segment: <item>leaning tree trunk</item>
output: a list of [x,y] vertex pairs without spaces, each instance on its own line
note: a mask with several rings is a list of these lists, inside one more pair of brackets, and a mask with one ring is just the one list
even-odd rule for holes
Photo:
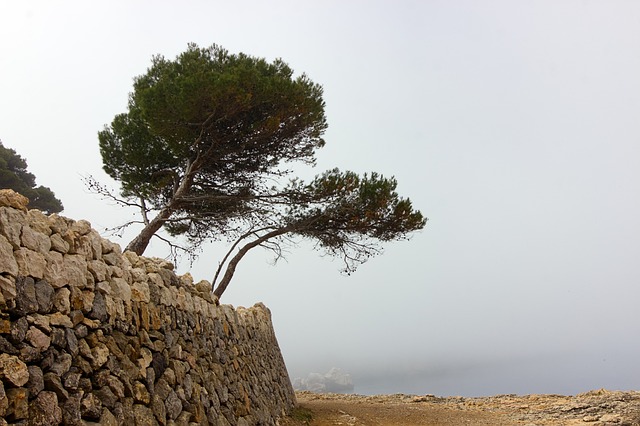
[[151,239],[155,234],[164,224],[169,218],[171,216],[172,210],[168,207],[164,209],[145,226],[142,230],[127,246],[125,250],[134,252],[138,255],[142,255],[146,249]]
[[215,289],[213,293],[219,299],[227,288],[235,272],[237,265],[250,249],[260,245],[270,239],[287,233],[291,231],[293,227],[284,227],[270,232],[243,246],[234,257],[230,260],[223,277]]
[[198,157],[194,162],[187,165],[185,174],[175,187],[172,198],[158,214],[158,215],[148,222],[142,230],[127,246],[125,250],[132,251],[139,255],[143,254],[152,238],[158,230],[160,230],[175,210],[177,200],[189,191],[195,174],[202,163],[202,159]]

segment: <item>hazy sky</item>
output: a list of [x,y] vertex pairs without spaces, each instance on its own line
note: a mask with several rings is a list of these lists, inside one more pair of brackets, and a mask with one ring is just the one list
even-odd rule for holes
[[[135,213],[107,204],[88,192],[80,177],[89,174],[114,187],[102,170],[96,133],[125,108],[133,77],[144,73],[154,53],[173,58],[192,41],[204,46],[216,43],[230,50],[273,59],[281,57],[298,73],[304,72],[324,87],[329,127],[316,169],[303,172],[310,176],[332,167],[397,176],[400,192],[430,219],[425,229],[410,241],[387,245],[385,254],[368,262],[349,278],[339,274],[339,265],[301,245],[274,268],[269,253],[256,250],[241,265],[222,302],[246,306],[261,301],[271,308],[277,333],[292,378],[337,367],[352,375],[357,393],[432,393],[442,395],[481,395],[501,393],[576,393],[598,388],[638,389],[640,378],[640,100],[640,1],[491,1],[345,1],[26,1],[0,2],[0,140],[28,160],[29,169],[64,202],[66,217],[89,220],[98,231],[121,223]],[[191,272],[196,279],[211,279],[222,249],[209,246]],[[157,241],[147,254],[163,256],[166,248]]]

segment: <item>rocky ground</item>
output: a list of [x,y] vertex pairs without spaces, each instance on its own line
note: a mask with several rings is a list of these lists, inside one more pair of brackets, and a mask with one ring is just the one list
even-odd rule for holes
[[371,396],[328,394],[318,394],[307,392],[297,392],[298,406],[292,417],[282,422],[282,426],[310,425],[315,426],[341,425],[350,426],[376,425],[385,426],[416,425],[450,426],[459,425],[522,425],[527,426],[560,425],[629,426],[640,425],[640,392],[627,392],[598,390],[572,396],[550,395],[503,395],[477,398],[422,396],[397,394],[393,395]]

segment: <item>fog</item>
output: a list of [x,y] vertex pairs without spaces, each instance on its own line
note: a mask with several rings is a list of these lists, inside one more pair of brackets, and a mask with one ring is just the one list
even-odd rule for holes
[[[98,199],[85,188],[80,178],[89,174],[114,188],[118,187],[102,171],[96,133],[126,107],[134,76],[144,73],[155,53],[172,58],[193,41],[204,47],[216,42],[231,51],[282,60],[324,87],[329,127],[316,169],[298,171],[305,178],[337,166],[361,173],[375,171],[398,178],[398,190],[429,218],[428,226],[410,240],[386,245],[384,254],[367,262],[351,277],[339,275],[340,264],[320,255],[303,241],[274,266],[269,252],[254,251],[241,264],[221,302],[245,306],[261,301],[271,308],[276,333],[292,379],[322,376],[336,368],[351,378],[355,392],[369,394],[393,392],[475,396],[503,393],[577,393],[595,389],[637,389],[640,382],[640,321],[637,307],[640,289],[640,3],[628,1],[364,1],[194,1],[181,3],[165,1],[58,2],[29,1],[0,3],[0,140],[25,158],[40,184],[50,187],[64,203],[66,217],[88,219],[98,231],[118,225],[136,214]],[[186,261],[178,265],[179,273],[190,271],[196,280],[210,280],[225,248],[210,244],[192,268]],[[168,249],[156,240],[146,255],[167,256]],[[124,246],[137,230],[133,229],[121,238],[109,237]]]

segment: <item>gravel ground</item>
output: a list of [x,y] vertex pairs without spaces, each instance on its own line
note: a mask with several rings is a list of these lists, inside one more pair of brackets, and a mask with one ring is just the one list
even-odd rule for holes
[[314,426],[343,425],[347,426],[378,425],[382,426],[417,425],[449,426],[460,425],[504,425],[545,426],[549,425],[640,426],[640,392],[634,391],[625,392],[619,391],[598,390],[572,396],[552,395],[504,395],[474,398],[406,395],[402,394],[369,396],[334,394],[318,394],[307,392],[297,392],[299,406],[294,416],[281,422],[281,426],[309,425]]

